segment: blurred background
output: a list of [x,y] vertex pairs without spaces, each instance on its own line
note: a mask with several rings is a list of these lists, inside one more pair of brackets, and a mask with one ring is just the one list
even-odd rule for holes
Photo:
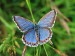
[[[58,13],[57,16],[55,24],[53,28],[52,27],[53,32],[53,36],[52,39],[53,45],[50,45],[50,43],[47,43],[43,45],[39,46],[35,48],[31,47],[27,47],[25,55],[28,56],[75,56],[75,0],[30,0],[31,6],[33,14],[34,17],[36,22],[38,22],[42,16],[43,16],[48,12],[52,10],[53,8],[56,9],[57,13]],[[0,56],[21,56],[22,54],[22,53],[24,46],[23,42],[21,41],[22,37],[22,35],[23,33],[19,31],[19,30],[16,26],[12,19],[13,19],[12,16],[14,15],[18,15],[28,19],[32,21],[32,19],[29,9],[25,0],[0,0]]]

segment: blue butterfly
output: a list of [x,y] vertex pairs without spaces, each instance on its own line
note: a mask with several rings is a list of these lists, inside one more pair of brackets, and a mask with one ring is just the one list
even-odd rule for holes
[[56,17],[56,12],[57,11],[53,10],[51,11],[44,16],[42,18],[37,24],[35,24],[32,22],[22,17],[18,16],[14,16],[14,21],[17,25],[20,30],[24,33],[22,37],[22,39],[23,43],[27,46],[33,47],[37,47],[39,43],[41,45],[47,42],[51,39],[52,35],[52,31],[51,28],[53,27]]

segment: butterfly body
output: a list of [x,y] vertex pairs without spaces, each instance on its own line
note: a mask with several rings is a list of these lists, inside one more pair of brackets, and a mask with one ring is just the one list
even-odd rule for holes
[[43,17],[42,18],[37,24],[35,24],[28,20],[23,18],[23,17],[18,16],[14,16],[14,20],[20,30],[24,33],[22,37],[22,39],[23,43],[27,45],[28,46],[33,47],[37,47],[39,43],[41,45],[47,42],[51,39],[52,35],[52,30],[51,29],[55,21],[56,13],[56,12],[57,11],[53,10],[48,13]]

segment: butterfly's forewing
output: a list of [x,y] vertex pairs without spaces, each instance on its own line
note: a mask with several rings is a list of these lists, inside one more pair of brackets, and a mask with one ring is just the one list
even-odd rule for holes
[[34,47],[38,46],[38,43],[36,39],[36,34],[34,29],[31,29],[31,30],[24,34],[22,38],[23,41],[27,46]]
[[39,26],[42,27],[52,27],[56,18],[56,12],[57,11],[53,10],[51,11],[44,16],[42,18],[38,23]]
[[50,29],[46,28],[39,28],[39,33],[40,41],[40,45],[41,45],[47,42],[51,39],[52,35],[52,31]]
[[22,32],[28,31],[28,30],[33,28],[34,26],[34,24],[26,19],[22,17],[18,16],[14,16],[14,20],[17,25]]

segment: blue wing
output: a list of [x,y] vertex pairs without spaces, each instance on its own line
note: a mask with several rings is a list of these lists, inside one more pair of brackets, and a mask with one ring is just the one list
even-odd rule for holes
[[43,28],[39,28],[39,33],[40,41],[40,45],[41,45],[47,42],[51,39],[52,35],[52,31],[49,29]]
[[22,17],[18,16],[14,16],[14,20],[17,25],[22,32],[28,31],[30,29],[34,27],[34,24],[26,19]]
[[38,41],[36,39],[36,34],[34,29],[31,29],[31,30],[24,34],[22,38],[22,40],[24,43],[25,44],[28,46],[33,47],[39,46],[38,45]]
[[55,19],[56,15],[56,11],[54,10],[51,11],[44,16],[42,18],[38,23],[39,26],[42,27],[52,27],[56,18]]

